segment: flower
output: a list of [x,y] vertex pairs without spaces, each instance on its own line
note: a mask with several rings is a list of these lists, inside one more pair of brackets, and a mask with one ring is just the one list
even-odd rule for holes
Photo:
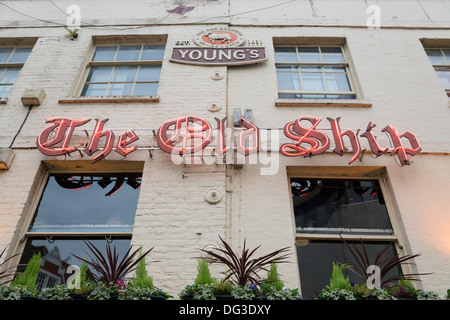
[[117,280],[116,284],[115,284],[118,290],[125,290],[127,286],[122,280]]

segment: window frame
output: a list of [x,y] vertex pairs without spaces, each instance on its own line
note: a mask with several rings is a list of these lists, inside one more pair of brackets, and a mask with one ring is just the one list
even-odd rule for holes
[[[109,96],[107,95],[111,83],[132,83],[129,81],[115,82],[111,82],[114,72],[116,66],[136,66],[138,67],[133,84],[132,92],[133,92],[137,83],[158,83],[158,88],[159,90],[160,78],[156,81],[137,81],[140,66],[160,66],[162,72],[162,67],[164,59],[166,47],[166,43],[158,41],[140,41],[138,42],[110,42],[94,43],[90,51],[89,58],[88,60],[75,96],[79,99],[107,100],[112,99],[118,99],[139,100],[140,97],[149,97],[154,100],[159,95],[139,95]],[[142,55],[143,47],[154,45],[164,46],[164,55],[162,60],[147,60],[119,61],[115,61],[120,46],[137,46],[137,45],[141,46],[140,56]],[[88,82],[87,79],[90,71],[92,67],[98,67],[101,66],[112,66],[113,68],[108,82]],[[113,61],[92,61],[97,48],[102,47],[110,47],[112,46],[117,46]],[[106,84],[105,94],[102,96],[83,96],[82,92],[85,85],[90,83],[101,84]],[[61,102],[71,102],[62,100]]]
[[[287,185],[288,189],[294,239],[296,251],[301,245],[312,241],[334,241],[338,243],[342,242],[342,238],[346,241],[360,241],[383,242],[392,242],[399,256],[405,255],[408,249],[403,245],[407,243],[404,228],[402,225],[401,218],[396,209],[395,199],[393,197],[392,189],[384,170],[379,168],[373,170],[373,168],[358,168],[354,169],[350,168],[333,168],[326,170],[322,167],[290,167],[287,171]],[[365,180],[378,180],[385,202],[388,215],[392,228],[392,234],[368,234],[370,235],[343,233],[336,234],[315,232],[313,233],[298,233],[295,221],[295,216],[292,191],[291,186],[291,180],[297,178],[306,179]],[[404,264],[400,267],[404,274],[417,273],[414,266]],[[300,272],[300,267],[296,260],[299,280],[301,285],[302,279]]]
[[[0,48],[13,48],[13,49],[8,59],[8,61],[4,62],[0,62],[0,69],[5,67],[5,70],[1,73],[0,74],[0,82],[3,77],[9,68],[18,68],[22,69],[28,59],[23,62],[11,62],[13,63],[8,62],[14,55],[15,51],[20,48],[29,48],[30,50],[30,55],[33,49],[33,45],[9,45],[5,44],[7,45],[2,45]],[[15,81],[12,83],[1,83],[0,86],[11,86],[11,90],[15,82]],[[4,97],[0,97],[0,100],[5,99],[8,97],[6,96]],[[21,69],[18,73],[20,74]],[[8,95],[9,93],[11,91],[8,91]]]
[[[443,50],[450,50],[450,46],[448,47],[426,47],[424,48],[428,58],[439,80],[446,93],[450,100],[450,85],[449,87],[445,87],[442,83],[438,75],[437,75],[437,71],[442,71],[440,70],[436,70],[440,68],[445,70],[450,73],[450,60],[444,52]],[[427,54],[426,50],[438,50],[440,51],[442,56],[447,63],[446,65],[434,65],[429,58],[428,54]]]
[[[324,66],[342,66],[345,68],[345,72],[351,91],[312,91],[280,90],[278,79],[277,80],[277,94],[320,95],[353,95],[356,97],[352,99],[347,98],[343,99],[337,98],[295,98],[292,100],[357,100],[360,98],[356,86],[347,53],[344,45],[335,45],[329,44],[325,45],[317,44],[303,44],[299,45],[295,44],[274,44],[275,71],[278,78],[278,73],[277,66],[282,65],[293,65],[298,66],[299,70],[298,72],[301,86],[303,87],[301,73],[302,75],[301,66],[315,66],[320,65],[322,68],[322,73],[325,85],[327,86],[325,74]],[[315,47],[319,49],[319,52],[322,62],[300,62],[298,58],[299,57],[298,48],[302,48],[300,47],[307,48]],[[277,47],[295,47],[297,58],[297,62],[277,62],[275,52]],[[331,63],[323,62],[321,48],[340,48],[345,62],[335,63]],[[287,99],[285,98],[277,98],[280,99]]]

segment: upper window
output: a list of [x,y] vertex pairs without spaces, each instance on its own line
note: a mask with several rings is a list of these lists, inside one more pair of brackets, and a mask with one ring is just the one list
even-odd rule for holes
[[151,96],[156,95],[159,81],[165,45],[147,45],[141,44],[139,45],[97,46],[89,65],[88,73],[81,92],[81,96],[96,97],[127,96]]
[[351,83],[348,64],[344,53],[342,47],[338,46],[275,46],[275,54],[278,84],[278,97],[290,99],[356,99],[356,93]]
[[31,47],[0,47],[0,98],[5,98],[8,94],[14,83],[22,67],[26,61],[32,49]]
[[426,52],[439,78],[447,93],[448,97],[450,97],[450,49],[426,49]]
[[[363,249],[360,240],[364,240],[364,245],[368,255],[373,260],[377,253],[387,247],[382,259],[398,256],[395,244],[390,243],[396,239],[391,223],[379,180],[290,178],[293,210],[296,227],[297,253],[302,294],[307,299],[314,299],[328,283],[331,275],[333,262],[345,263],[348,259],[353,260],[352,255],[341,239],[358,247],[358,251]],[[399,268],[389,271],[388,277],[397,276],[403,272]],[[352,272],[345,271],[351,280],[356,283],[361,282]]]
[[[141,182],[141,173],[125,173],[97,174],[53,174],[49,176],[32,221],[26,234],[27,239],[20,262],[26,264],[33,254],[40,252],[43,259],[37,282],[41,288],[63,283],[69,274],[67,268],[71,265],[81,265],[81,261],[77,260],[74,255],[82,257],[86,256],[86,247],[82,240],[90,240],[104,255],[107,242],[114,246],[120,256],[124,255],[130,247],[131,239]],[[89,271],[95,274],[95,269]]]

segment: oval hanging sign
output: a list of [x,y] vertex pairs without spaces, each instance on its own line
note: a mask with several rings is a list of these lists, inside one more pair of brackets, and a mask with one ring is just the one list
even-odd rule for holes
[[[265,48],[259,45],[248,46],[248,41],[246,46],[242,46],[246,41],[242,33],[235,29],[223,28],[213,28],[199,31],[194,38],[194,42],[197,46],[190,46],[190,41],[177,41],[177,44],[182,44],[181,46],[177,46],[172,49],[172,55],[169,61],[173,62],[186,64],[215,66],[219,65],[226,66],[253,64],[260,62],[267,61]],[[252,45],[256,43],[261,44],[261,41],[251,41]]]

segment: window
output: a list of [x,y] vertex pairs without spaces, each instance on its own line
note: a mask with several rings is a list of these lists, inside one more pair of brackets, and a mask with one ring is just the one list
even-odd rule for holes
[[40,252],[43,259],[40,272],[40,284],[44,286],[61,283],[69,276],[66,272],[67,267],[73,264],[80,266],[81,262],[73,256],[74,254],[82,257],[86,255],[86,247],[82,240],[89,240],[101,250],[105,250],[107,241],[114,245],[121,256],[129,249],[141,182],[141,173],[124,173],[122,174],[79,174],[75,175],[59,174],[50,174],[26,236],[27,240],[20,263],[27,263],[34,253]]
[[440,80],[446,91],[448,97],[450,98],[450,49],[426,49],[426,52]]
[[278,84],[278,97],[289,99],[356,99],[356,94],[351,83],[349,72],[349,67],[344,54],[342,47],[338,46],[275,46],[275,53],[276,65]]
[[0,47],[0,98],[5,98],[8,94],[14,83],[20,71],[27,59],[32,49],[31,47]]
[[[338,262],[345,263],[347,258],[352,260],[353,258],[340,237],[355,245],[362,250],[359,238],[363,240],[369,256],[375,257],[376,253],[387,246],[395,237],[381,188],[378,180],[343,179],[291,178],[290,182],[294,217],[296,228],[297,249],[302,295],[308,299],[316,297],[329,282],[332,269],[332,262]],[[391,245],[383,257],[388,258],[397,255],[395,245]],[[357,278],[352,272],[347,272],[350,280],[361,284],[361,279]],[[389,277],[401,274],[401,270],[390,271]]]
[[97,46],[90,62],[86,79],[81,92],[81,96],[94,97],[129,96],[151,96],[156,95],[159,81],[165,45],[140,45]]

